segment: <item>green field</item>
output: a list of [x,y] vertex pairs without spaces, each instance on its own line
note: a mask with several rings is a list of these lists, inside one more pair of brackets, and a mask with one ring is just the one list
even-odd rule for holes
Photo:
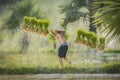
[[[101,0],[103,1],[95,0],[1,0],[0,3],[0,74],[38,74],[43,73],[47,74],[54,73],[120,73],[120,26],[119,22],[120,16],[119,12],[120,8],[120,1],[116,0]],[[59,41],[55,40],[53,36],[55,36],[49,31],[54,30],[58,29],[56,28],[65,29],[65,37],[68,44],[69,48],[67,56],[73,62],[71,67],[64,61],[65,68],[61,70],[57,55],[57,49],[59,45]],[[56,49],[54,49],[53,45],[56,45]]]
[[[72,61],[72,65],[70,68],[69,65],[64,61],[65,68],[63,69],[60,68],[60,65],[57,58],[57,54],[55,50],[47,50],[47,52],[45,49],[41,50],[41,52],[35,53],[4,53],[6,52],[2,53],[1,51],[0,58],[0,74],[32,74],[45,73],[49,73],[47,74],[52,73],[119,73],[120,71],[120,63],[116,62],[118,63],[114,62],[115,63],[109,62],[110,63],[94,62],[98,60],[96,60],[92,59],[84,54],[80,54],[82,55],[75,53],[73,55],[72,51],[70,51],[68,52],[68,56],[71,60]],[[118,68],[117,70],[115,69]]]

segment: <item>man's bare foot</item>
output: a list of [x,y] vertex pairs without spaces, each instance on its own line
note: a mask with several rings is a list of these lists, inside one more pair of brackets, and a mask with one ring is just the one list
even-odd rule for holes
[[71,67],[71,60],[69,63],[69,67]]
[[64,67],[60,67],[60,69],[64,69]]

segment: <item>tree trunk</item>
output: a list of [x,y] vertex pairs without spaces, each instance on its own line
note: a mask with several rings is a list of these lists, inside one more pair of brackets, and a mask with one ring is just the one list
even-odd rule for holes
[[92,14],[91,5],[90,4],[95,0],[89,0],[91,1],[87,0],[86,0],[86,4],[88,9],[90,13],[89,12],[90,20],[90,26],[88,27],[90,27],[89,31],[96,33],[97,33],[96,30],[95,25],[94,27],[92,23],[93,19],[92,17],[91,19]]
[[26,53],[28,49],[29,45],[28,37],[26,33],[25,32],[22,38],[21,48],[20,52],[22,53]]

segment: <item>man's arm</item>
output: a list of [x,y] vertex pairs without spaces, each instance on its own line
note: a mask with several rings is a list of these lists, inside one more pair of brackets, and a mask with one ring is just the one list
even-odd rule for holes
[[59,34],[55,34],[55,39],[59,39]]

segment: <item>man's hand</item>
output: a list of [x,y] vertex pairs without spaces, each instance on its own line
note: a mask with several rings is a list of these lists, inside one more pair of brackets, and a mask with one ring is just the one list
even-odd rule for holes
[[56,35],[54,31],[52,30],[49,31],[53,34],[52,35],[56,36],[54,35]]

